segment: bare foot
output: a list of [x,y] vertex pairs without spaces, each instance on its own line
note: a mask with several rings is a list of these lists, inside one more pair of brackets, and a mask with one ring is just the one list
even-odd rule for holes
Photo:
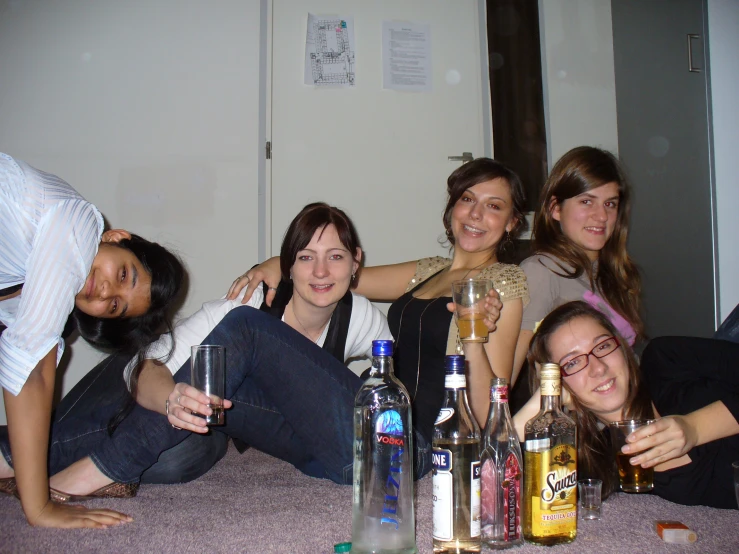
[[14,476],[14,471],[9,465],[5,459],[4,456],[0,455],[0,478],[8,478]]
[[50,478],[50,487],[61,492],[74,495],[87,495],[113,482],[98,469],[89,457],[85,457]]

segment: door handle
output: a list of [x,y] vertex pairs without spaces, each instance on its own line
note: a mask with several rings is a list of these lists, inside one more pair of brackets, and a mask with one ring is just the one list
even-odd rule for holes
[[458,155],[448,156],[448,160],[451,161],[461,161],[465,163],[472,161],[474,158],[472,153],[470,152],[463,152],[461,156]]
[[693,65],[692,39],[696,39],[700,40],[700,34],[688,34],[687,36],[688,58],[689,72],[696,72],[701,73],[701,68],[695,67]]

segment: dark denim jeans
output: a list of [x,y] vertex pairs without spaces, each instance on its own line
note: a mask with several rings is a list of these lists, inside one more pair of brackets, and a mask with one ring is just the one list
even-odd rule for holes
[[[353,475],[353,410],[355,394],[363,381],[327,352],[272,316],[249,307],[241,307],[230,312],[203,342],[226,346],[226,395],[235,405],[226,414],[226,425],[218,427],[218,433],[237,438],[251,446],[290,463],[308,475],[329,479],[340,484],[351,484]],[[75,430],[62,440],[56,426],[52,434],[53,448],[50,456],[55,472],[87,454],[105,475],[118,482],[136,482],[148,468],[158,477],[148,482],[177,482],[181,467],[176,468],[171,479],[167,478],[167,468],[162,461],[187,458],[191,466],[202,474],[216,462],[201,459],[211,453],[206,447],[191,452],[187,444],[195,434],[173,428],[165,416],[136,405],[111,436],[107,434],[106,423],[119,407],[125,392],[120,378],[120,392],[114,388],[93,396],[105,397],[92,402],[101,405],[100,409],[78,401],[67,413],[65,419]],[[415,477],[420,478],[431,468],[431,446],[420,434],[415,433]],[[189,360],[174,376],[176,382],[190,382]],[[122,376],[122,367],[115,370],[118,376]]]
[[[53,414],[49,455],[49,475],[53,475],[91,453],[102,442],[110,439],[108,432],[108,422],[125,405],[128,395],[123,378],[123,371],[130,357],[113,355],[105,359],[79,381],[60,402]],[[201,476],[226,454],[229,436],[218,432],[212,432],[206,435],[192,434],[175,448],[163,452],[156,463],[143,473],[140,482],[155,484],[170,484],[188,482]],[[8,462],[12,465],[6,426],[0,428],[0,450]]]
[[739,343],[739,306],[738,304],[720,326],[714,335],[714,339],[724,340]]

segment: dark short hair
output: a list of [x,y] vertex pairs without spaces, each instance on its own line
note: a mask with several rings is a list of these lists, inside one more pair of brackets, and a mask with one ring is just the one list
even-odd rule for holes
[[344,247],[349,251],[353,258],[356,254],[357,249],[361,247],[358,234],[352,221],[343,210],[329,205],[323,202],[317,202],[306,205],[291,222],[286,232],[282,242],[280,254],[280,265],[283,280],[289,280],[291,269],[297,258],[298,253],[308,245],[316,231],[330,225],[335,226],[339,238]]
[[[512,200],[513,216],[516,220],[516,224],[509,233],[512,238],[516,238],[526,227],[527,223],[524,216],[525,206],[525,194],[523,185],[518,175],[505,165],[494,159],[482,157],[466,163],[454,170],[448,178],[447,183],[448,200],[443,215],[443,222],[445,229],[446,238],[453,247],[455,243],[451,226],[451,217],[454,206],[468,189],[477,184],[486,182],[496,179],[502,179],[508,184]],[[498,248],[499,253],[504,241],[500,241]]]
[[82,337],[93,345],[103,349],[134,354],[149,345],[160,333],[172,330],[170,309],[182,287],[185,275],[183,264],[176,255],[157,243],[149,241],[137,235],[131,235],[131,238],[107,244],[128,250],[134,254],[151,277],[150,306],[146,313],[140,316],[128,318],[100,318],[88,315],[77,308],[72,311],[72,316]]

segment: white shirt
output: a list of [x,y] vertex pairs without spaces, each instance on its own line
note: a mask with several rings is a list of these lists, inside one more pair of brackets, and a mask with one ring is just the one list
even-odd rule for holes
[[[166,358],[172,346],[172,338],[170,334],[163,335],[150,346],[146,354],[146,359],[156,359],[166,364],[172,374],[176,373],[190,357],[190,350],[192,346],[200,344],[230,310],[242,306],[241,300],[246,290],[245,288],[236,300],[221,299],[207,302],[194,314],[179,321],[173,331],[175,339],[175,349],[168,361]],[[353,298],[352,309],[345,348],[345,360],[360,358],[371,358],[372,340],[393,340],[385,315],[365,297],[352,293]],[[262,287],[258,287],[246,305],[256,308],[262,305],[263,297]],[[316,342],[317,346],[323,346],[330,325],[326,325],[322,334]],[[124,371],[124,376],[127,382],[134,365],[135,359],[129,362]]]
[[0,320],[7,328],[0,337],[0,385],[15,395],[19,393],[33,369],[48,352],[57,345],[57,364],[62,355],[65,344],[60,334],[74,305],[75,296],[83,287],[99,245],[104,226],[101,214],[66,182],[55,176],[35,169],[0,152],[0,289],[23,283],[22,295],[0,302]]

